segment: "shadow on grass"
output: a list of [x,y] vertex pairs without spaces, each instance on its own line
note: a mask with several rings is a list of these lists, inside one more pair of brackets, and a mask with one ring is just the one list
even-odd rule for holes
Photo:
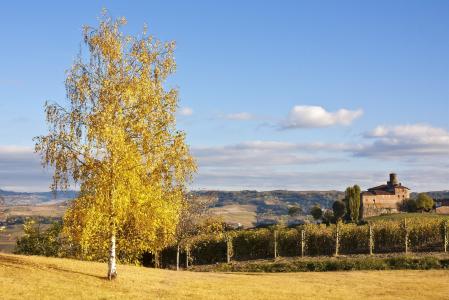
[[216,272],[216,274],[220,274],[235,275],[240,275],[257,276],[267,276],[275,274],[276,273],[257,272],[251,272],[253,273],[245,272]]
[[92,277],[100,279],[110,281],[106,276],[100,276],[84,272],[67,269],[58,266],[53,264],[38,264],[26,261],[17,257],[13,257],[0,254],[0,265],[21,269],[26,269],[23,267],[31,267],[35,269],[45,270],[48,269],[61,272],[76,274]]
[[105,280],[109,281],[108,277],[106,276],[101,276],[83,272],[79,271],[76,271],[59,267],[55,265],[46,265],[46,266],[47,269],[51,269],[57,271],[68,273],[77,274],[92,277],[103,280]]

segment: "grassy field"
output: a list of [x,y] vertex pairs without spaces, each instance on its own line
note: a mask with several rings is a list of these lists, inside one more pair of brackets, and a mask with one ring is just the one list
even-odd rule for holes
[[363,299],[446,299],[449,292],[449,271],[438,270],[422,271],[368,271],[346,272],[267,274],[261,273],[203,273],[180,271],[180,272],[122,265],[118,267],[119,276],[116,281],[110,282],[104,278],[107,264],[76,261],[67,259],[19,256],[0,253],[0,289],[2,299],[146,299],[154,298],[161,299]]
[[366,218],[367,221],[386,221],[390,220],[395,221],[402,220],[405,218],[409,219],[420,218],[445,219],[449,219],[449,215],[440,214],[432,213],[397,213],[395,214],[391,214],[372,217]]

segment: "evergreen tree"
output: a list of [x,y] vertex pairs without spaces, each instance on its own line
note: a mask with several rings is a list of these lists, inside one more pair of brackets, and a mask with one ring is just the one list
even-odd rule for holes
[[361,191],[359,186],[357,185],[352,186],[354,187],[348,187],[345,192],[345,198],[344,200],[346,207],[348,219],[349,219],[353,222],[357,222],[359,221],[360,209],[360,193]]
[[318,220],[322,218],[323,214],[323,212],[319,205],[315,205],[311,208],[310,212],[312,216],[315,220]]
[[334,202],[332,206],[333,211],[335,220],[335,222],[337,222],[345,215],[346,207],[345,203],[343,202],[344,201],[338,200]]

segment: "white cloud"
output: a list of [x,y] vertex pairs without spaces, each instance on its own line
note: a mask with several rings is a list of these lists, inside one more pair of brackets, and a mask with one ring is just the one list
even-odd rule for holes
[[29,147],[21,146],[9,145],[5,145],[7,146],[0,146],[0,156],[1,154],[10,153],[31,153],[33,152],[33,148]]
[[231,168],[238,167],[244,169],[263,166],[271,166],[275,167],[290,166],[294,166],[319,163],[340,161],[342,159],[326,155],[318,154],[318,152],[325,152],[337,150],[345,150],[348,146],[336,144],[322,144],[318,143],[312,144],[297,144],[285,142],[269,141],[250,141],[232,145],[209,147],[192,147],[193,154],[198,160],[200,167],[207,167]]
[[179,109],[179,114],[183,116],[191,116],[193,113],[193,109],[189,107],[183,107]]
[[228,120],[232,120],[243,121],[251,120],[255,118],[255,116],[247,112],[240,112],[238,113],[234,113],[225,115],[224,118]]
[[373,142],[362,147],[354,153],[358,156],[389,157],[417,157],[444,157],[449,159],[449,133],[446,129],[434,127],[426,124],[410,124],[412,125],[387,126],[379,126],[364,135],[367,138],[373,140]]
[[[265,169],[256,170],[252,169],[243,169],[238,172],[233,169],[223,169],[219,170],[206,170],[199,173],[194,183],[193,188],[197,189],[202,188],[213,189],[236,190],[250,189],[251,190],[270,190],[283,189],[303,191],[308,190],[315,190],[319,191],[330,190],[338,190],[343,191],[349,185],[356,184],[360,185],[363,190],[384,183],[388,180],[388,174],[389,170],[373,170],[365,169],[357,171],[337,170],[330,170],[325,172],[317,171],[289,171]],[[397,170],[401,183],[408,187],[414,192],[418,192],[442,190],[448,190],[447,179],[449,176],[449,169],[439,169],[425,168],[423,169],[405,169]]]
[[280,125],[282,129],[305,128],[313,128],[328,127],[336,125],[341,125],[346,126],[351,124],[356,119],[363,115],[363,110],[360,109],[353,111],[345,109],[340,109],[335,112],[329,112],[320,106],[305,106],[297,105],[299,106],[294,106],[286,120],[282,121]]
[[38,156],[31,147],[9,146],[0,146],[0,189],[19,191],[26,191],[30,192],[39,191],[48,191],[51,180],[51,176],[48,170],[43,169]]
[[[198,160],[200,169],[192,188],[223,189],[251,189],[268,190],[272,189],[315,190],[343,189],[347,185],[357,183],[366,188],[382,183],[392,167],[398,172],[403,184],[413,189],[421,191],[447,189],[447,178],[449,178],[449,134],[447,130],[426,125],[418,124],[389,127],[385,126],[379,127],[364,135],[368,142],[364,144],[322,143],[295,143],[279,141],[250,141],[222,146],[192,147],[193,154]],[[0,189],[7,189],[19,191],[47,191],[51,180],[51,170],[44,170],[40,164],[39,158],[30,147],[0,146]],[[365,164],[366,160],[356,158],[345,167],[351,155],[376,158],[376,164]],[[377,164],[377,160],[383,162],[385,157],[394,159],[394,164],[386,163]],[[422,160],[420,164],[407,162],[412,158],[414,162],[419,158],[427,158],[431,160]],[[397,162],[406,162],[398,166]]]

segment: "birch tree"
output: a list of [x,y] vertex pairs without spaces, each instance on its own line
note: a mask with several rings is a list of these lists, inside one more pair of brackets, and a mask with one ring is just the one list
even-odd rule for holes
[[87,52],[80,54],[67,74],[66,82],[67,100],[65,105],[46,103],[45,108],[49,131],[47,135],[35,137],[35,150],[41,154],[43,166],[51,165],[54,172],[52,190],[67,189],[73,183],[79,184],[80,190],[79,196],[68,210],[64,218],[64,232],[72,243],[78,245],[82,259],[108,260],[108,279],[117,277],[116,261],[135,261],[143,251],[155,252],[164,247],[174,235],[180,211],[181,202],[186,192],[186,185],[197,167],[185,142],[185,133],[176,129],[175,116],[178,103],[178,93],[176,89],[166,87],[164,82],[175,70],[174,52],[175,42],[164,43],[145,32],[136,37],[124,35],[121,28],[126,24],[125,18],[115,19],[103,14],[98,27],[94,28],[86,26],[83,34]]

